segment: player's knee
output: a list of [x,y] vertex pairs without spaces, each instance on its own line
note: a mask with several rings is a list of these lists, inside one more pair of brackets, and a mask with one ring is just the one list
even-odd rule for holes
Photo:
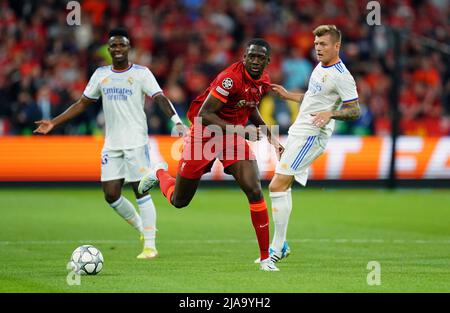
[[288,190],[289,189],[289,185],[281,183],[281,182],[276,179],[275,179],[271,181],[269,185],[269,192],[284,192]]
[[187,206],[188,206],[188,205],[190,201],[182,200],[178,200],[176,201],[172,201],[173,206],[179,209],[183,208]]
[[115,202],[120,198],[121,194],[116,192],[105,192],[104,195],[105,200],[110,204],[114,203]]
[[140,194],[142,193],[140,193],[136,190],[134,190],[134,194],[137,199],[142,198],[144,196],[148,195],[148,194],[147,192]]
[[179,209],[183,208],[187,206],[187,204],[183,203],[173,203],[173,206],[178,209]]
[[246,194],[249,200],[252,201],[258,201],[262,199],[263,197],[262,191],[260,187],[253,187],[246,190]]

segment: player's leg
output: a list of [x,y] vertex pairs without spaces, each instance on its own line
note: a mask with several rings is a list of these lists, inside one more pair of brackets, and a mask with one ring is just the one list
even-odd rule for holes
[[269,220],[267,208],[263,195],[260,180],[259,171],[255,160],[241,160],[226,167],[226,172],[232,174],[234,178],[246,195],[249,202],[252,223],[257,237],[260,252],[261,268],[265,270],[276,271],[278,270],[269,259]]
[[130,182],[136,198],[143,226],[143,233],[141,238],[144,242],[143,252],[137,256],[140,259],[151,259],[157,256],[158,254],[155,241],[156,235],[156,209],[151,196],[146,193],[140,193],[138,190],[139,180],[143,177],[145,172],[150,168],[150,157],[149,144],[137,148],[125,150],[125,165],[126,181]]
[[141,218],[137,212],[133,204],[126,198],[121,194],[122,187],[125,179],[116,179],[118,180],[102,181],[102,187],[104,194],[105,199],[109,204],[117,213],[120,216],[137,230],[141,233],[143,232],[143,226]]
[[133,190],[138,204],[140,215],[142,220],[143,228],[141,239],[144,243],[142,253],[137,256],[138,259],[150,259],[154,258],[158,256],[158,252],[156,248],[156,230],[157,232],[156,223],[157,218],[156,209],[154,203],[151,196],[147,193],[142,194],[138,192],[138,186],[139,182],[131,182],[130,184]]
[[286,257],[290,254],[290,249],[286,240],[287,230],[292,207],[291,187],[295,178],[301,185],[305,186],[308,178],[308,168],[312,163],[324,150],[326,143],[326,139],[315,136],[293,136],[289,135],[285,146],[287,147],[277,165],[274,176],[269,186],[269,190],[272,204],[272,213],[274,224],[274,235],[271,250],[271,257],[276,262]]
[[[157,181],[159,181],[161,191],[171,204],[177,208],[181,208],[185,207],[189,204],[196,192],[200,180],[203,174],[210,171],[215,159],[204,158],[202,153],[204,142],[200,141],[196,141],[192,138],[188,136],[184,145],[182,157],[178,164],[177,175],[176,179],[169,174],[168,170],[167,163],[158,163],[153,170],[144,177],[139,184],[139,191],[142,192],[154,186]],[[201,151],[196,158],[196,150]]]
[[182,208],[188,206],[195,194],[199,184],[200,178],[196,179],[191,179],[182,177],[178,172],[173,193],[170,200],[173,206],[177,208]]
[[272,214],[274,225],[274,233],[271,248],[271,257],[275,262],[289,255],[290,251],[286,241],[286,237],[289,219],[292,208],[292,201],[290,189],[294,179],[293,175],[285,175],[276,173],[269,184],[269,193],[271,200],[272,210]]
[[[189,204],[196,192],[200,179],[201,175],[197,178],[189,178],[185,177],[178,173],[176,179],[170,175],[167,169],[161,168],[156,170],[155,176],[156,176],[160,183],[160,188],[162,193],[168,200],[170,204],[177,208],[181,208],[185,207]],[[189,162],[182,159],[179,163],[184,163]],[[193,165],[186,165],[192,169]],[[177,166],[180,172],[181,165]]]
[[101,175],[102,187],[105,199],[109,204],[120,216],[141,233],[142,233],[143,229],[141,217],[138,215],[134,206],[131,202],[122,195],[122,187],[124,183],[125,176],[124,153],[120,150],[112,150],[104,149],[102,152],[102,159]]
[[[159,181],[161,191],[167,199],[169,203],[177,208],[181,208],[185,207],[189,204],[196,192],[201,175],[191,177],[192,175],[185,177],[178,173],[176,179],[170,175],[167,169],[167,164],[162,162],[156,165],[148,174],[144,176],[138,185],[138,192],[144,192],[150,189]],[[179,166],[182,162],[186,164],[182,159],[178,167],[179,171],[183,172],[184,166]],[[187,168],[191,169],[195,168],[195,164],[189,164]]]

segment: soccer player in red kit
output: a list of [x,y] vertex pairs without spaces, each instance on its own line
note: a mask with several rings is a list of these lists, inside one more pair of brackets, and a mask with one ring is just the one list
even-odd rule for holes
[[[204,92],[195,99],[191,104],[188,112],[188,116],[192,123],[189,134],[185,137],[185,141],[176,179],[169,175],[166,163],[160,163],[141,180],[139,187],[140,192],[149,191],[159,180],[162,193],[174,207],[181,208],[187,206],[192,199],[197,189],[201,176],[210,171],[215,159],[219,159],[223,164],[225,173],[232,175],[248,198],[252,223],[255,230],[260,251],[260,266],[263,271],[279,271],[269,257],[269,221],[266,203],[263,197],[257,163],[253,154],[246,140],[256,141],[261,139],[261,126],[266,126],[257,107],[263,96],[270,88],[270,79],[265,69],[270,61],[270,45],[262,39],[253,39],[248,42],[243,60],[233,64],[221,72]],[[268,139],[275,148],[279,156],[284,149],[268,129],[266,133]],[[249,120],[256,126],[243,128]]]

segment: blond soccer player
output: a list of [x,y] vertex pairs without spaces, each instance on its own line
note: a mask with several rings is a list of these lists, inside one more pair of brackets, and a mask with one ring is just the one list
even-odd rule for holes
[[299,113],[295,121],[289,129],[287,140],[285,144],[286,149],[276,167],[275,174],[271,181],[269,187],[274,225],[274,234],[269,253],[273,262],[277,262],[291,254],[286,239],[287,229],[292,206],[291,186],[295,180],[305,187],[308,177],[308,169],[312,162],[324,152],[327,143],[334,130],[335,120],[351,121],[359,118],[360,114],[357,89],[354,79],[339,56],[341,45],[341,32],[333,25],[321,25],[314,30],[314,45],[318,63],[311,75],[309,82],[308,89],[305,94],[290,92],[281,86],[273,84],[271,89],[282,98],[301,103]]

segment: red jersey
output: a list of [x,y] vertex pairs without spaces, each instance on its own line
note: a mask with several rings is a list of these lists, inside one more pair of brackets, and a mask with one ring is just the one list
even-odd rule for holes
[[241,61],[233,64],[219,73],[210,85],[204,92],[191,102],[187,115],[192,124],[195,118],[208,95],[210,93],[215,97],[225,103],[221,109],[217,114],[220,118],[230,124],[237,125],[246,125],[250,114],[253,109],[246,107],[238,107],[237,103],[243,100],[255,102],[259,104],[262,98],[270,90],[270,77],[265,69],[260,79],[256,80],[251,77],[245,69],[243,62]]

